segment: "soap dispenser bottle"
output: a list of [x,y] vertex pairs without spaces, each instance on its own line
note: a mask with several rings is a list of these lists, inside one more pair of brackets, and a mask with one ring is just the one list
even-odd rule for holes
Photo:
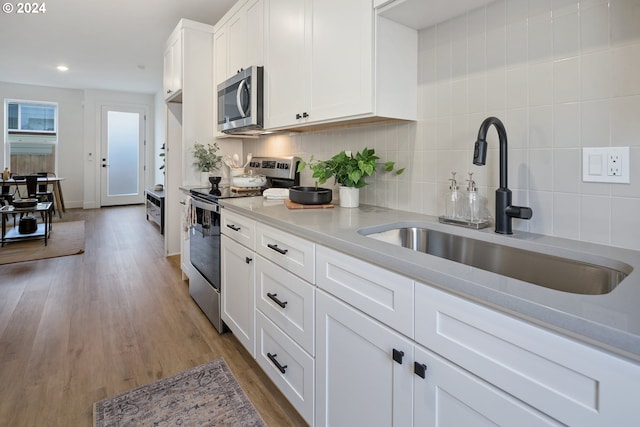
[[476,184],[472,177],[473,173],[469,173],[469,179],[467,180],[466,201],[464,210],[465,212],[465,219],[471,222],[478,222],[480,219],[480,202],[479,198]]
[[459,195],[457,182],[455,178],[456,172],[452,172],[452,178],[449,179],[450,183],[449,189],[445,194],[445,217],[451,219],[456,219],[459,215]]

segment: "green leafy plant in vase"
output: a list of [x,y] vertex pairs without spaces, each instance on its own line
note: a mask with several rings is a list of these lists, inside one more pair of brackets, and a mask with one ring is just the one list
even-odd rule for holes
[[197,170],[201,172],[201,180],[206,185],[207,180],[211,182],[214,186],[218,184],[210,180],[209,177],[216,178],[215,181],[220,182],[221,177],[213,177],[213,172],[217,171],[221,167],[223,158],[222,156],[217,154],[219,150],[217,142],[205,145],[195,142],[192,152],[195,160],[194,165]]
[[[367,185],[366,178],[371,176],[376,172],[380,158],[375,153],[374,149],[365,148],[361,151],[354,154],[350,151],[344,150],[335,155],[331,159],[322,161],[316,160],[313,155],[308,162],[300,161],[298,168],[299,173],[307,167],[312,171],[312,177],[316,179],[316,186],[324,184],[333,177],[335,182],[340,185],[340,200],[341,206],[352,207],[357,207],[359,204],[358,190]],[[388,161],[383,163],[382,169],[386,172],[392,172],[398,175],[403,173],[406,168],[395,169],[395,162]]]

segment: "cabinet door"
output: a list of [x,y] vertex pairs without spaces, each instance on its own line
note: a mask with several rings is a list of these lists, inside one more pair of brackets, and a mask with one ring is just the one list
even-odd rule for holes
[[310,32],[311,0],[269,0],[269,6],[267,10],[267,52],[268,60],[265,69],[266,88],[265,99],[268,118],[268,128],[276,128],[297,123],[296,114],[303,114],[309,86],[307,78],[310,74],[307,57],[309,50],[306,45],[308,38],[306,32]]
[[178,31],[172,39],[170,39],[164,55],[164,71],[163,82],[165,99],[169,99],[182,89],[182,32]]
[[255,357],[255,330],[254,267],[254,252],[223,235],[221,240],[222,304],[222,319],[237,338],[253,357]]
[[247,21],[244,9],[242,9],[231,18],[228,24],[228,43],[229,41],[227,76],[231,76],[239,72],[241,68],[247,68],[246,60],[247,32]]
[[[412,426],[413,398],[412,391],[413,343],[369,317],[318,289],[316,298],[317,324],[316,361],[316,426]],[[401,359],[399,351],[405,353]],[[398,360],[394,361],[394,351]]]
[[[426,427],[445,426],[504,426],[517,424],[519,426],[559,426],[560,424],[466,371],[423,348],[416,346],[415,350],[414,385],[414,425]],[[417,374],[422,372],[421,368],[426,369],[423,378]]]
[[246,24],[247,32],[246,61],[245,68],[252,65],[264,66],[264,0],[252,0],[247,3],[246,8]]
[[567,425],[585,426],[608,425],[626,425],[628,421],[640,419],[640,407],[636,390],[640,381],[640,366],[578,342],[569,338],[427,285],[417,284],[415,290],[415,340],[456,364],[540,411]]
[[370,0],[315,0],[313,4],[311,56],[311,97],[307,109],[309,116],[308,121],[313,122],[370,113],[373,111],[373,34],[373,9]]

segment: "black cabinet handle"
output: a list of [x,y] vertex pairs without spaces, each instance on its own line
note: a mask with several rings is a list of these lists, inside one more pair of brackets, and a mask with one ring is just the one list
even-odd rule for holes
[[250,264],[252,262],[252,258],[248,257],[246,257],[245,260],[246,264]]
[[288,302],[286,301],[283,302],[281,301],[277,298],[277,294],[273,293],[267,293],[267,296],[282,308],[286,308],[285,307]]
[[393,360],[398,363],[401,364],[403,363],[404,352],[396,349],[393,349]]
[[425,380],[426,376],[427,367],[425,364],[421,364],[417,362],[414,362],[414,373]]
[[278,252],[279,253],[285,255],[288,251],[289,250],[278,248],[278,246],[277,245],[269,244],[267,244],[267,247]]
[[276,360],[277,354],[266,353],[268,357],[271,361],[277,368],[282,374],[285,374],[288,366],[287,365],[283,366]]
[[226,226],[234,231],[240,231],[241,228],[239,227],[234,226],[236,225],[231,224],[227,224]]
[[306,112],[305,111],[302,115],[303,118],[305,118],[309,117],[309,114]]
[[297,118],[295,119],[299,119],[298,120],[302,118],[302,117],[298,112],[295,117]]

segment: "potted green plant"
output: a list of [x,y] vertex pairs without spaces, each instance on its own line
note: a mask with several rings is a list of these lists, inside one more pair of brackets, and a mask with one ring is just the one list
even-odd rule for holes
[[[366,178],[373,175],[376,172],[380,158],[375,153],[374,149],[365,148],[361,151],[354,154],[350,151],[344,150],[335,155],[329,160],[318,161],[312,156],[308,162],[303,161],[299,162],[298,171],[303,171],[307,166],[312,172],[312,177],[316,179],[316,185],[323,184],[333,177],[336,183],[340,185],[340,205],[344,207],[355,207],[359,206],[359,189],[367,185]],[[386,172],[393,172],[397,175],[404,173],[404,168],[395,170],[395,162],[388,161],[383,163],[383,170]]]
[[209,182],[209,177],[214,177],[213,172],[217,171],[222,164],[223,157],[217,154],[219,150],[217,142],[205,145],[195,142],[192,152],[195,160],[194,165],[197,170],[201,172],[201,179],[205,185],[208,180]]

